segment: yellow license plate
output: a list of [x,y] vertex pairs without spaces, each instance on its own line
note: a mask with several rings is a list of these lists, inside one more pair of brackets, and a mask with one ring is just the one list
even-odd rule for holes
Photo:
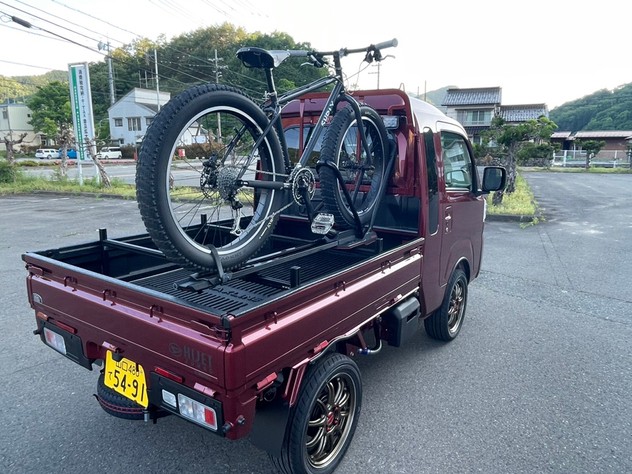
[[111,351],[107,351],[105,365],[105,385],[127,398],[146,408],[148,405],[148,400],[145,373],[143,367],[139,364],[123,357],[119,362],[114,360]]

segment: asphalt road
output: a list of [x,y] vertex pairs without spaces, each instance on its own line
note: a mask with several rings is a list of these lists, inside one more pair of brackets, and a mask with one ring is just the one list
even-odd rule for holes
[[[364,382],[363,410],[355,438],[337,473],[617,473],[632,472],[632,278],[628,269],[632,268],[632,175],[533,174],[527,176],[547,217],[544,223],[524,228],[513,222],[487,222],[483,271],[471,286],[467,317],[461,335],[449,345],[430,340],[423,332],[401,349],[386,347],[380,354],[358,359]],[[267,457],[245,441],[229,442],[175,417],[163,418],[155,425],[116,419],[103,412],[93,398],[99,373],[86,371],[45,346],[33,334],[35,316],[27,304],[21,253],[97,239],[96,229],[105,225],[113,237],[144,231],[134,202],[106,199],[23,196],[0,198],[2,221],[0,228],[0,282],[2,286],[0,372],[0,469],[4,472],[84,473],[89,472],[272,473]]]

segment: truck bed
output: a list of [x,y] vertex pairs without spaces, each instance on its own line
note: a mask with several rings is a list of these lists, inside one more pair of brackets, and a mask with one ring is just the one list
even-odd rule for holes
[[[280,374],[298,376],[298,367],[329,345],[352,337],[369,322],[420,290],[423,240],[413,232],[385,228],[376,230],[366,242],[345,238],[320,241],[315,245],[306,237],[307,223],[289,220],[280,223],[262,251],[241,268],[225,272],[221,281],[215,276],[199,275],[171,263],[156,248],[147,234],[111,240],[103,229],[97,241],[61,248],[23,254],[29,273],[27,284],[30,303],[36,312],[37,332],[44,341],[45,330],[60,334],[65,340],[68,358],[88,369],[111,353],[140,365],[150,374],[148,398],[152,406],[174,411],[161,400],[161,387],[168,382],[159,374],[171,374],[172,380],[180,380],[179,390],[204,394],[204,401],[215,406],[219,419],[229,420],[232,427],[225,435],[233,439],[247,435],[252,426],[257,396]],[[287,392],[286,397],[296,397],[295,392]]]
[[[148,235],[144,234],[116,239],[109,239],[105,230],[99,230],[99,240],[83,244],[28,253],[22,257],[27,262],[46,267],[52,266],[81,273],[87,273],[106,280],[115,279],[117,285],[136,291],[150,291],[155,297],[155,292],[177,304],[183,305],[216,315],[230,314],[235,317],[248,313],[260,305],[280,297],[287,297],[292,292],[345,270],[355,267],[385,251],[398,246],[408,240],[415,240],[416,236],[411,232],[387,230],[378,231],[375,239],[368,244],[342,249],[336,248],[335,244],[310,246],[306,244],[304,224],[292,220],[279,223],[275,233],[258,256],[242,268],[227,272],[225,281],[208,283],[206,277],[168,262],[156,248]],[[183,283],[194,283],[187,289],[183,289]]]

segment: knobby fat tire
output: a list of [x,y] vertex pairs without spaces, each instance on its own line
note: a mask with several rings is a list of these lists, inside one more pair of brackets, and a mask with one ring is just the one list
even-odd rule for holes
[[[262,110],[251,99],[238,89],[222,85],[207,84],[190,88],[175,97],[161,109],[149,127],[140,151],[136,175],[137,199],[140,213],[147,230],[155,244],[169,260],[193,271],[213,271],[218,267],[211,252],[208,248],[202,248],[184,236],[179,224],[172,215],[168,184],[170,166],[178,138],[192,118],[208,109],[219,107],[240,111],[242,119],[250,121],[254,127],[264,130],[268,123],[268,119]],[[273,230],[279,216],[274,213],[280,208],[282,200],[280,191],[262,190],[259,195],[259,204],[253,212],[252,222],[237,239],[227,245],[216,247],[224,270],[237,267],[259,250]],[[260,149],[261,164],[278,175],[284,172],[282,153],[277,135],[272,129],[264,140]],[[253,225],[262,221],[264,225]]]
[[[373,150],[372,163],[375,168],[369,184],[369,189],[364,197],[364,201],[356,208],[361,224],[366,226],[370,221],[373,213],[377,207],[386,187],[385,171],[387,163],[388,144],[387,131],[379,114],[372,107],[361,105],[360,110],[367,137],[371,137]],[[349,133],[355,134],[356,117],[352,107],[348,106],[337,112],[324,137],[321,155],[325,160],[332,161],[344,175],[344,166],[341,166],[342,149],[345,144],[345,139]],[[355,223],[353,214],[348,205],[343,192],[333,170],[326,166],[322,166],[319,171],[323,200],[328,211],[334,215],[335,222],[342,228],[354,227]],[[353,194],[354,189],[350,189],[348,193]]]

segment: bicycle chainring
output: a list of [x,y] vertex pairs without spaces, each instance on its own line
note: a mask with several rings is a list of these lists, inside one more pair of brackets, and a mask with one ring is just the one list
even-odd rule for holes
[[305,195],[310,200],[312,199],[315,193],[315,178],[312,172],[309,168],[295,168],[293,171],[290,179],[292,184],[292,196],[294,201],[299,205],[306,205]]

